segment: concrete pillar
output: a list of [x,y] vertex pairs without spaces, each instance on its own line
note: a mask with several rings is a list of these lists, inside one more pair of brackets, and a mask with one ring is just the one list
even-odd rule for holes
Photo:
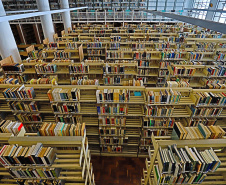
[[[216,10],[217,4],[218,4],[218,0],[210,0],[210,3],[214,4],[213,5],[211,8],[209,5],[208,10]],[[207,11],[206,18],[204,19],[212,21],[213,20],[213,16],[215,12],[211,11]]]
[[[42,28],[43,29],[44,37],[49,39],[50,42],[54,42],[53,36],[55,33],[53,25],[52,17],[51,14],[46,14],[48,15],[44,15],[40,16]],[[49,2],[48,0],[36,0],[38,8],[39,11],[42,12],[46,11],[50,11]]]
[[[67,34],[68,32],[68,28],[71,28],[71,18],[70,11],[65,11],[67,12],[62,12],[62,17],[64,25],[64,29]],[[68,0],[62,0],[60,1],[61,9],[67,9],[69,8],[69,4]]]
[[[9,23],[8,21],[3,21],[5,22],[0,22],[0,31],[1,29],[0,38],[0,53],[3,59],[8,57],[11,55],[16,63],[22,62],[21,61],[21,59],[14,36]],[[0,2],[0,16],[6,16],[6,14],[1,0]]]

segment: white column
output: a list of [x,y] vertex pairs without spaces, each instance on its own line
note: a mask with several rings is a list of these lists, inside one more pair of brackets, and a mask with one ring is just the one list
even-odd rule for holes
[[[11,55],[16,63],[22,62],[21,61],[21,59],[14,36],[9,23],[8,21],[3,21],[5,22],[0,22],[0,53],[3,59],[8,57]],[[1,0],[0,2],[0,16],[6,16],[6,14]]]
[[[216,10],[217,5],[218,1],[219,0],[210,0],[210,3],[214,4],[213,5],[211,8],[209,5],[208,10]],[[211,11],[207,11],[206,18],[204,19],[212,21],[213,20],[213,16],[215,12]]]
[[[44,37],[49,39],[50,42],[54,42],[53,35],[55,34],[52,18],[51,14],[46,14],[48,15],[44,15],[40,16],[42,27],[44,35]],[[46,11],[50,11],[49,2],[48,0],[36,0],[38,8],[39,11],[42,12]]]
[[[64,25],[64,29],[67,34],[68,32],[68,28],[71,28],[71,20],[70,11],[67,11],[62,13],[62,17]],[[61,9],[68,9],[69,7],[69,5],[68,0],[61,0]]]

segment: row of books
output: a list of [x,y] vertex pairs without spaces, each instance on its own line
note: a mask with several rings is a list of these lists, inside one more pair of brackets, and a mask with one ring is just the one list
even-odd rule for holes
[[100,145],[101,152],[105,152],[116,153],[121,153],[123,151],[123,147],[121,146],[110,146]]
[[35,52],[37,51],[31,51],[28,53],[28,57],[32,59],[37,59],[38,57],[38,53]]
[[0,84],[11,84],[16,85],[14,84],[19,84],[19,80],[15,78],[10,78],[6,77],[8,78],[0,78]]
[[73,64],[69,65],[69,72],[72,73],[88,73],[89,71],[89,65],[85,65],[84,62],[81,62],[81,64]]
[[19,114],[15,114],[15,118],[20,121],[24,123],[27,122],[40,122],[42,121],[42,117],[41,114],[33,114],[25,113],[21,113]]
[[219,126],[212,126],[214,125],[209,126],[205,126],[201,123],[199,123],[197,127],[184,127],[180,122],[176,122],[173,128],[172,139],[209,139],[217,139],[221,138],[225,135],[225,131]]
[[110,42],[110,49],[119,49],[120,47],[120,42]]
[[161,61],[160,64],[160,69],[163,68],[161,69],[166,69],[170,64],[170,62],[165,61]]
[[187,126],[198,126],[199,123],[201,123],[206,126],[215,125],[217,121],[217,119],[213,117],[214,118],[190,118],[186,120],[187,124]]
[[169,75],[169,71],[167,70],[160,70],[159,72],[159,76],[164,77],[168,76]]
[[172,67],[174,66],[170,67],[172,68],[173,74],[171,75],[175,75],[190,76],[194,76],[195,72],[196,72],[196,68],[190,67],[183,67],[185,66],[179,67],[174,67],[176,66]]
[[121,40],[121,36],[111,36],[111,42],[120,42]]
[[70,89],[54,88],[54,90],[49,90],[47,93],[48,96],[50,101],[52,102],[53,101],[59,102],[62,101],[79,101],[80,99],[80,89],[74,88]]
[[6,64],[2,64],[1,66],[5,73],[21,73],[25,71],[24,65],[23,64],[15,63],[4,63]]
[[152,75],[156,74],[156,70],[154,69],[138,69],[138,75]]
[[99,128],[99,132],[100,136],[105,135],[109,135],[120,136],[124,136],[126,133],[125,129],[117,127],[102,127],[100,126]]
[[7,99],[19,99],[19,100],[34,99],[35,97],[35,92],[33,87],[26,87],[23,85],[20,87],[18,87],[8,88],[3,91],[3,96]]
[[164,59],[181,59],[186,58],[186,53],[179,52],[171,50],[172,51],[167,51],[167,50],[161,53],[161,58]]
[[78,124],[76,123],[81,122],[81,115],[56,115],[56,122],[60,122],[69,123]]
[[217,61],[218,59],[218,61],[221,60],[225,60],[226,58],[226,54],[224,53],[218,53]]
[[135,61],[135,59],[138,60],[143,60],[141,59],[145,60],[154,59],[158,60],[162,59],[160,57],[160,53],[155,52],[157,53],[150,53],[146,51],[140,51],[142,52],[136,51],[133,53],[133,57]]
[[111,85],[109,84],[114,85],[119,85],[123,82],[121,82],[123,78],[124,80],[123,76],[117,76],[115,77],[104,77],[103,80],[105,85]]
[[167,87],[173,88],[182,87],[190,87],[190,86],[189,82],[185,81],[178,81],[180,82],[174,81],[167,81]]
[[94,80],[90,79],[85,80],[87,79],[74,79],[72,80],[71,78],[71,85],[97,85],[98,87],[99,83],[99,80],[97,79],[92,79]]
[[90,48],[99,48],[103,47],[103,46],[102,42],[98,42],[94,43],[92,42],[88,42],[87,45],[87,49]]
[[174,108],[173,106],[145,106],[145,114],[146,116],[161,117],[168,117],[172,116]]
[[200,183],[204,180],[207,175],[206,173],[211,172],[215,172],[219,166],[220,166],[221,162],[212,148],[201,151],[197,150],[196,147],[190,148],[187,145],[183,148],[178,149],[175,144],[171,146],[169,144],[167,148],[159,148],[159,153],[160,159],[158,160],[159,164],[154,166],[154,176],[156,177],[157,183],[182,184],[187,184]]
[[[28,169],[12,169],[10,172],[13,178],[20,179],[41,179],[45,178],[52,179],[56,179],[59,175],[59,169],[54,168],[46,169],[43,168],[39,169],[40,168],[35,169],[31,169],[27,168]],[[52,183],[51,180],[50,183]],[[30,185],[30,181],[29,184]]]
[[112,51],[106,51],[106,59],[117,58],[122,59],[120,58],[124,58],[124,52]]
[[223,108],[213,108],[215,107],[211,108],[198,108],[193,105],[191,107],[191,112],[192,112],[191,116],[192,116],[196,117],[194,116],[206,117],[215,116],[213,117],[220,116],[221,112],[222,114]]
[[35,65],[35,69],[38,74],[41,73],[53,73],[57,72],[57,66],[58,65],[49,63],[47,64],[37,64]]
[[219,93],[205,92],[197,92],[193,95],[197,98],[196,99],[195,105],[197,106],[201,106],[202,104],[202,106],[215,105],[224,106],[226,102],[226,94],[223,92]]
[[98,117],[99,123],[99,125],[102,126],[126,126],[126,117],[113,117],[109,116],[111,117],[106,116],[104,117],[100,116]]
[[178,91],[177,91],[170,89],[169,90],[165,89],[166,90],[161,90],[156,92],[150,91],[149,90],[146,94],[147,98],[147,103],[150,104],[178,104],[180,101],[181,97],[181,93]]
[[56,76],[49,76],[51,77],[44,78],[40,78],[36,79],[32,78],[29,82],[29,84],[48,84],[57,85],[58,77]]
[[223,66],[218,66],[216,67],[208,67],[207,70],[208,71],[210,76],[212,77],[213,76],[226,76],[225,72],[226,74],[226,68]]
[[128,137],[101,137],[100,140],[100,145],[106,145],[104,144],[111,145],[124,145],[128,143]]
[[19,179],[18,181],[17,179],[17,184],[20,185],[51,185],[49,184],[58,185],[62,185],[62,181],[61,180],[59,181],[52,179],[54,180],[46,180],[40,179],[42,180],[37,179],[33,180],[35,179],[26,179],[28,180],[23,179]]
[[128,113],[128,105],[124,105],[120,104],[111,105],[107,104],[108,105],[101,106],[97,106],[97,110],[98,114],[109,115],[127,115]]
[[142,137],[151,137],[153,133],[154,136],[167,136],[168,134],[168,130],[166,129],[145,129],[143,130],[142,131]]
[[55,103],[51,104],[52,109],[54,113],[78,113],[80,112],[80,103],[62,103],[64,104],[60,103]]
[[7,103],[8,105],[11,109],[11,110],[15,111],[28,112],[35,112],[39,110],[39,106],[38,102],[33,101],[31,102],[24,102],[18,101],[20,102],[15,101],[13,102],[9,102]]
[[43,165],[50,166],[54,161],[56,157],[56,155],[53,147],[43,147],[42,143],[38,143],[35,145],[30,146],[32,147],[25,147],[14,145],[4,145],[1,150],[0,153],[0,161],[3,166],[15,166],[34,165]]
[[77,124],[70,124],[61,122],[55,123],[45,123],[47,122],[43,123],[40,129],[39,130],[39,134],[42,136],[84,136],[86,131],[86,128],[85,123],[82,123],[82,124],[78,122]]
[[[146,67],[159,66],[157,65],[159,64],[154,61],[144,61],[140,60],[139,62],[138,60],[138,66],[141,67]],[[160,61],[160,63],[161,63],[161,62]]]
[[11,133],[15,135],[16,137],[22,128],[23,128],[23,124],[21,122],[8,120],[2,120],[0,123],[0,133]]
[[102,103],[107,102],[129,102],[130,98],[130,91],[125,89],[106,89],[102,90],[98,90],[96,91],[96,95],[97,103],[104,102]]
[[[143,138],[141,138],[140,141],[140,146],[143,146],[141,147],[146,146],[152,145],[151,144],[151,139]],[[147,152],[147,149],[143,149],[142,152]]]
[[203,58],[205,54],[201,53],[195,53],[191,52],[190,55],[190,60],[199,60],[203,59]]
[[87,50],[88,57],[90,54],[91,56],[94,55],[105,55],[105,51],[104,53],[103,50],[95,50],[91,49],[93,50]]
[[144,118],[143,123],[143,127],[147,128],[152,127],[167,127],[172,128],[175,122],[175,119],[173,118]]
[[106,74],[124,74],[125,70],[125,66],[122,65],[124,64],[119,64],[109,65],[107,62],[104,67],[103,65],[103,73]]

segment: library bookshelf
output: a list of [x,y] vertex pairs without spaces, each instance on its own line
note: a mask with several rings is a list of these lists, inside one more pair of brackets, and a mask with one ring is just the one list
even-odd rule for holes
[[[33,87],[37,96],[32,100],[26,100],[26,102],[34,101],[39,103],[40,107],[37,112],[25,112],[29,114],[40,113],[43,119],[39,122],[23,122],[25,126],[30,124],[29,131],[36,133],[38,129],[32,130],[31,128],[39,128],[42,122],[72,122],[78,120],[86,123],[87,133],[92,154],[110,156],[135,156],[146,157],[148,153],[148,147],[152,145],[151,138],[152,132],[157,136],[169,136],[172,131],[172,122],[180,121],[187,126],[193,120],[217,119],[216,124],[225,128],[224,120],[226,116],[225,105],[211,105],[210,108],[223,108],[219,115],[200,117],[192,114],[191,106],[197,109],[201,107],[196,105],[195,92],[207,92],[220,93],[226,91],[222,89],[207,89],[212,87],[217,88],[219,83],[219,88],[223,88],[225,83],[225,75],[218,75],[218,71],[225,69],[217,69],[218,64],[224,66],[225,58],[225,35],[209,32],[200,31],[193,27],[185,25],[144,25],[127,25],[123,27],[106,27],[98,25],[83,25],[70,29],[68,33],[62,32],[62,37],[54,36],[55,42],[51,43],[45,40],[43,49],[38,51],[32,46],[27,49],[29,59],[23,61],[24,71],[5,71],[5,78],[21,78],[25,76],[27,80],[22,80],[18,83],[27,87]],[[131,91],[130,102],[98,102],[96,94],[98,90],[105,91],[114,89]],[[181,94],[179,103],[147,102],[148,92],[159,93],[170,89]],[[59,88],[70,91],[73,87],[80,91],[80,99],[68,101],[53,101],[49,100],[47,92]],[[125,132],[124,136],[119,134],[118,138],[128,137],[128,143],[120,143],[126,151],[118,152],[108,150],[109,146],[117,146],[117,139],[114,144],[105,143],[107,138],[109,143],[114,136],[101,134],[100,128],[108,132]],[[10,109],[8,104],[15,100],[8,100],[0,94],[0,103],[1,119],[16,120],[14,115],[21,114],[21,111]],[[96,108],[101,107],[112,108],[118,105],[129,109],[127,114],[99,114]],[[52,106],[58,103],[59,106],[75,104],[80,106],[80,111],[71,113],[59,112],[53,110]],[[104,125],[99,123],[105,118],[113,118],[126,123],[125,125]],[[156,111],[172,109],[172,115],[154,115],[145,113],[151,108]],[[184,70],[194,69],[194,75],[175,74],[173,67]],[[33,84],[33,79],[45,78],[49,79],[48,84]],[[20,85],[0,84],[0,92],[3,92],[7,88],[20,87]],[[135,86],[134,80],[144,82],[139,86]],[[183,31],[184,41],[180,40]],[[49,66],[43,70],[39,70],[44,66]],[[147,126],[145,124],[151,121],[151,125]],[[139,96],[133,96],[136,91]],[[103,153],[102,146],[106,147]],[[22,103],[25,100],[17,100]],[[174,84],[168,83],[173,80]],[[87,83],[91,79],[92,83]],[[79,80],[82,81],[78,86]]]
[[37,136],[27,136],[32,134],[27,133],[24,135],[19,137],[7,136],[1,133],[1,140],[4,140],[6,142],[3,144],[16,145],[25,147],[29,147],[38,143],[42,143],[42,147],[52,147],[56,157],[53,162],[49,165],[37,165],[39,164],[31,165],[19,165],[19,166],[11,164],[3,167],[6,171],[11,170],[18,170],[29,169],[38,170],[36,169],[43,170],[55,170],[56,174],[53,178],[45,178],[17,177],[13,177],[13,179],[9,181],[9,179],[5,179],[6,182],[17,181],[42,180],[46,180],[44,179],[55,181],[55,182],[67,185],[70,184],[95,184],[92,164],[90,161],[91,157],[89,149],[88,142],[86,135],[82,136],[45,136],[41,137]]
[[154,150],[149,149],[149,159],[146,159],[145,163],[147,168],[143,170],[143,178],[141,179],[141,183],[142,185],[151,184],[164,184],[162,183],[158,183],[156,175],[154,175],[154,166],[156,165],[160,165],[160,160],[159,148],[168,148],[166,147],[171,146],[175,143],[178,148],[184,148],[185,146],[197,148],[198,152],[200,150],[202,151],[206,149],[213,148],[214,151],[217,156],[221,162],[220,166],[219,166],[215,172],[208,172],[206,177],[203,182],[200,183],[205,185],[212,184],[225,184],[225,164],[226,166],[225,159],[225,138],[221,139],[215,139],[193,140],[170,140],[171,138],[166,136],[162,136],[156,137],[153,135],[151,136],[154,148]]

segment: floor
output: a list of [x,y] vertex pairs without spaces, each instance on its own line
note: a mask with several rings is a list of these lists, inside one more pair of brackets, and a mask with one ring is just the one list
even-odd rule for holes
[[141,184],[141,180],[143,173],[143,169],[145,166],[145,158],[139,158],[119,157],[108,157],[92,156],[92,161],[94,172],[96,185],[139,185]]

